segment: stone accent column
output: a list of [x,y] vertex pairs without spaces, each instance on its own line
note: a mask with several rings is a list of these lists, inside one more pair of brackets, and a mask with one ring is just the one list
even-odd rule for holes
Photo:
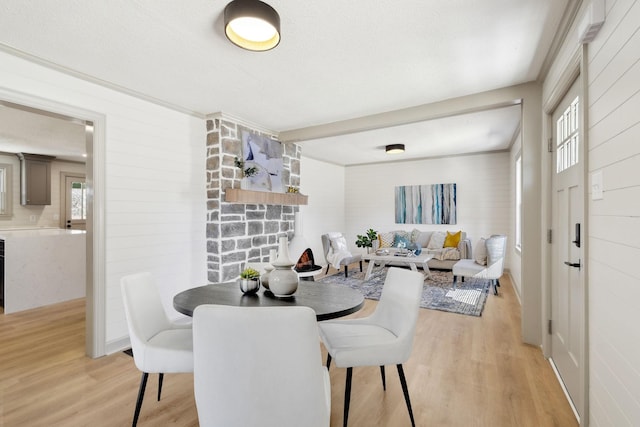
[[[229,120],[217,118],[207,120],[207,227],[208,281],[212,283],[230,281],[238,277],[246,262],[268,262],[269,249],[277,249],[278,238],[282,236],[292,237],[294,227],[294,214],[299,208],[295,206],[267,205],[247,205],[224,202],[224,190],[228,188],[239,188],[243,172],[234,165],[234,157],[241,157],[241,140],[242,130],[260,133]],[[300,147],[295,144],[283,144],[283,184],[285,188],[290,185],[300,187]],[[278,139],[271,135],[264,135],[274,139]]]

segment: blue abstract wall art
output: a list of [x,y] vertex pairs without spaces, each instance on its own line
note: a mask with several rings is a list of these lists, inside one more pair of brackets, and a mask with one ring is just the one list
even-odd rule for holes
[[412,186],[400,186],[395,188],[395,222],[398,224],[456,224],[457,220],[456,211],[457,206],[456,201],[456,183],[449,183],[447,184],[439,184]]

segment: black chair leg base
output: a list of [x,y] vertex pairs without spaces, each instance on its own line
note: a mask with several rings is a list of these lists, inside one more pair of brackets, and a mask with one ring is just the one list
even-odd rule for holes
[[157,401],[160,401],[161,397],[162,388],[163,382],[163,378],[164,374],[160,372],[159,377],[158,390]]
[[386,390],[386,383],[385,368],[384,366],[380,366],[381,378],[382,378],[383,390],[387,391]]
[[398,373],[400,378],[401,384],[405,399],[411,421],[412,427],[415,427],[415,423],[412,409],[409,396],[408,388],[407,384],[402,365],[398,363],[397,367]]
[[142,375],[135,409],[134,416],[132,424],[132,427],[136,427],[140,412],[143,400],[147,382],[148,378],[148,373],[143,372]]
[[348,367],[346,374],[345,395],[344,404],[343,423],[343,427],[347,427],[348,423],[348,419],[350,399],[351,388],[352,378],[352,373],[353,367]]

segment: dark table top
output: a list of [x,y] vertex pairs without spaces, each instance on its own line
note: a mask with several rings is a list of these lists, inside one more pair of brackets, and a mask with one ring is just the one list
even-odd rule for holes
[[300,281],[297,291],[291,297],[276,297],[269,291],[262,288],[255,294],[242,294],[237,283],[226,283],[212,284],[185,290],[175,295],[173,302],[174,308],[179,312],[189,316],[193,316],[193,311],[199,304],[212,304],[253,307],[276,306],[307,306],[315,310],[318,321],[331,319],[348,315],[361,309],[364,304],[363,295],[358,291],[345,286],[309,281]]

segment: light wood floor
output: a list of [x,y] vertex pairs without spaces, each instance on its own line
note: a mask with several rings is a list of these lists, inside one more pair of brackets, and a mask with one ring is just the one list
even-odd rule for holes
[[[501,295],[489,297],[481,318],[421,309],[412,357],[405,367],[417,426],[578,426],[551,368],[539,349],[520,342],[520,308],[508,277],[502,279]],[[9,315],[0,314],[0,426],[130,426],[140,377],[131,357],[120,353],[96,359],[84,357],[84,300],[77,300],[52,306]],[[409,426],[410,422],[395,369],[387,367],[387,391],[382,390],[378,367],[354,369],[349,425],[355,427],[382,427]],[[162,401],[156,402],[157,376],[151,376],[138,426],[198,426],[197,415],[193,397],[192,374],[165,375]],[[345,370],[332,367],[332,426],[342,426],[342,417]],[[375,308],[375,302],[367,300],[365,308],[353,316],[365,315]]]

